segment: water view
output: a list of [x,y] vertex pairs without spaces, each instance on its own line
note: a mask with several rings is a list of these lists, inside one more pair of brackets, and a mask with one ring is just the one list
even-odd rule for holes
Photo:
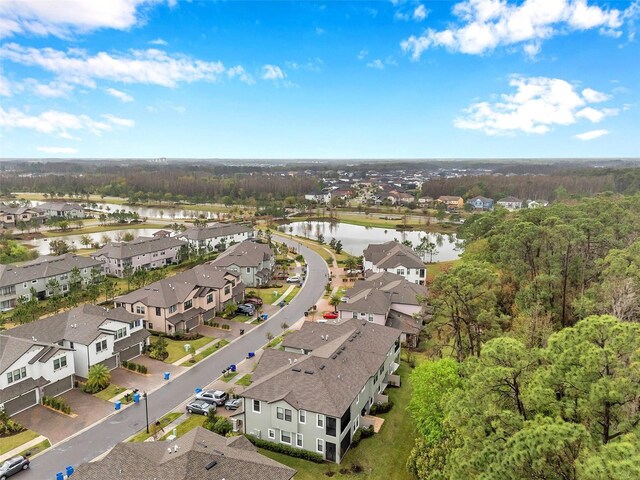
[[[77,249],[83,248],[81,241],[82,235],[78,234],[74,235],[64,235],[53,237],[41,238],[23,241],[21,243],[32,247],[38,251],[40,255],[46,255],[51,253],[49,246],[51,241],[56,240],[63,240],[67,242]],[[127,229],[85,234],[91,238],[92,242],[97,242],[104,245],[106,239],[105,234],[109,239],[109,241],[117,241],[121,240],[123,235],[128,232],[132,234],[136,238],[140,236],[150,236],[155,232],[159,230],[157,227],[153,229]]]

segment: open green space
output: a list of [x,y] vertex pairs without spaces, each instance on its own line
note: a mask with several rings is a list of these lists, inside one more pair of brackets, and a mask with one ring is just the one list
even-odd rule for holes
[[[171,412],[162,417],[159,421],[160,423],[160,428],[164,428],[182,415],[182,413],[176,412]],[[146,433],[146,428],[145,428],[130,439],[129,442],[142,442],[151,436],[151,433],[149,434]]]
[[[207,416],[203,415],[196,414],[192,414],[187,416],[186,420],[176,426],[176,437],[180,437],[194,428],[198,426],[202,426],[207,419]],[[164,440],[173,433],[173,429],[166,433],[160,440]]]
[[[264,304],[269,305],[279,298],[285,292],[289,285],[283,282],[283,285],[276,287],[260,288],[256,288],[250,289],[253,291],[262,299]],[[272,294],[277,291],[276,295]]]
[[191,366],[206,358],[220,349],[229,343],[227,340],[223,339],[212,346],[208,347],[190,359],[182,363],[181,366],[187,366],[185,367]]
[[[166,338],[167,342],[167,351],[169,355],[164,361],[167,363],[172,363],[188,355],[192,352],[206,345],[215,339],[212,337],[205,336],[195,340],[177,340],[169,338]],[[151,340],[152,344],[156,342],[159,336],[155,335],[152,335]],[[186,352],[184,347],[188,343],[191,347],[188,353]]]
[[288,293],[284,300],[287,304],[297,295],[300,290],[300,286],[296,286],[292,291]]
[[125,388],[114,384],[110,384],[107,388],[93,395],[96,397],[108,401],[115,396],[125,391]]
[[3,454],[12,450],[30,441],[39,436],[39,434],[33,431],[29,430],[25,430],[17,434],[6,437],[0,437],[0,454]]
[[[385,392],[395,404],[389,413],[377,415],[385,420],[381,431],[370,438],[363,439],[356,448],[351,448],[340,465],[326,463],[319,464],[260,449],[260,453],[297,470],[296,480],[315,480],[330,476],[335,479],[400,480],[411,480],[412,478],[406,468],[406,462],[414,443],[416,433],[414,429],[411,416],[406,411],[404,407],[408,404],[411,394],[411,388],[408,380],[409,368],[404,361],[398,371],[402,379],[403,386],[399,388],[389,387]],[[351,470],[354,465],[362,466],[362,473],[356,474]]]
[[446,271],[454,266],[458,260],[453,260],[449,261],[446,261],[428,264],[426,266],[427,279],[427,283],[431,283],[437,275],[441,273]]

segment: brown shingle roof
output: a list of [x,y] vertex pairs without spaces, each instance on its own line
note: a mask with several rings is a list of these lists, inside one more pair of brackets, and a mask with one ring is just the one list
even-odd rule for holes
[[139,237],[129,242],[110,242],[102,248],[91,254],[92,259],[103,255],[108,258],[123,259],[145,254],[150,254],[171,248],[180,247],[187,244],[186,242],[172,237]]
[[363,252],[364,259],[371,262],[379,268],[394,268],[398,266],[402,266],[408,268],[425,268],[425,264],[415,253],[410,247],[401,244],[395,241],[392,241],[380,244],[370,244]]
[[231,247],[210,263],[220,267],[228,267],[232,265],[236,265],[240,267],[256,267],[260,266],[262,262],[267,261],[275,255],[274,251],[266,244],[262,244],[248,240],[239,243]]

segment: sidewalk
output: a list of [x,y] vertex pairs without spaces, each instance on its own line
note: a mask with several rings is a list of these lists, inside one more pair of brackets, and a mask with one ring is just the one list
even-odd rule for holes
[[288,296],[291,291],[295,288],[296,284],[293,284],[288,287],[288,288],[276,301],[271,304],[271,305],[276,306]]
[[7,460],[36,445],[46,440],[48,440],[47,437],[41,435],[9,451],[1,455],[0,456],[0,464]]

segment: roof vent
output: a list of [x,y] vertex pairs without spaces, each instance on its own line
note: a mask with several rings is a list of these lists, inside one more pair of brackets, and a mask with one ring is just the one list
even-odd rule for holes
[[325,366],[323,363],[322,365],[320,365],[319,369],[322,370],[326,367]]
[[297,372],[301,372],[301,369],[299,367],[295,367],[291,369],[293,370],[291,371]]
[[337,358],[337,354],[333,354],[331,358],[335,360]]
[[306,374],[310,374],[310,375],[314,373],[314,371],[310,370],[305,370],[304,373]]
[[339,349],[342,351],[344,351],[346,347],[344,345]]
[[205,466],[205,469],[208,470],[209,470],[217,465],[218,462],[214,460]]

